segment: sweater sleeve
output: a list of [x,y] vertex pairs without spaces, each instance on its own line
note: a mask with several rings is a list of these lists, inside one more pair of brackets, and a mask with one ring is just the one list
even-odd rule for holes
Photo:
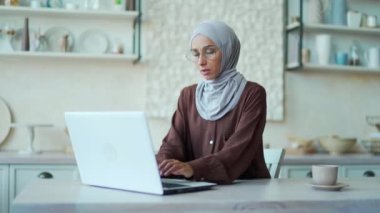
[[[251,165],[255,165],[254,172],[261,173],[263,174],[255,174],[255,177],[270,177],[267,169],[265,165],[265,161],[261,152],[263,147],[262,142],[262,136],[266,120],[266,95],[264,87],[256,87],[260,89],[252,90],[248,96],[240,101],[245,101],[236,129],[228,139],[224,142],[224,146],[219,152],[199,158],[189,162],[194,171],[193,180],[205,180],[222,184],[227,184],[231,183],[246,171]],[[221,132],[217,132],[217,134],[224,134]]]
[[166,159],[176,159],[185,162],[186,160],[186,155],[185,151],[186,149],[184,144],[184,140],[186,132],[185,129],[184,111],[185,103],[184,105],[185,99],[184,90],[182,90],[179,98],[176,111],[172,117],[171,124],[169,131],[163,140],[159,150],[156,156],[157,162],[160,163]]

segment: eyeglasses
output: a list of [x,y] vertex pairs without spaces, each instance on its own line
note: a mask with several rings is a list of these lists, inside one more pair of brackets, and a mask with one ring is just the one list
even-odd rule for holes
[[190,61],[195,63],[199,61],[199,59],[201,56],[205,58],[207,60],[215,60],[217,55],[217,53],[219,50],[220,49],[216,46],[215,45],[211,45],[203,47],[201,53],[197,50],[192,48],[188,54],[186,54],[186,58]]

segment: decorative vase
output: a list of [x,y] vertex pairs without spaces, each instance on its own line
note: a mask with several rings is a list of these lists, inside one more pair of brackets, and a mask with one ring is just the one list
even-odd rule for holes
[[380,49],[376,47],[372,47],[368,49],[365,55],[367,62],[367,66],[370,68],[374,68],[376,69],[380,67]]
[[27,16],[24,21],[23,35],[22,42],[22,48],[20,48],[24,51],[28,51],[30,50],[30,46],[29,29],[29,19]]
[[346,20],[347,8],[347,4],[346,0],[330,0],[329,3],[329,8],[330,22],[328,23],[335,25],[346,25],[347,21]]
[[321,0],[309,0],[308,12],[309,16],[309,23],[313,23],[315,24],[322,23],[323,21],[323,5]]
[[316,39],[315,46],[318,59],[318,64],[323,65],[328,65],[330,61],[331,40],[331,36],[327,34],[318,34],[317,36],[316,34]]

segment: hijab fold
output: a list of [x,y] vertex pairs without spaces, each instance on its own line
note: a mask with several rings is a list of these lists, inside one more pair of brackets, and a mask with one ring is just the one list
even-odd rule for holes
[[199,24],[192,33],[190,44],[195,37],[200,34],[207,37],[213,41],[222,53],[222,57],[220,69],[221,69],[217,78],[212,80],[203,80],[198,83],[196,90],[196,107],[198,112],[203,119],[211,121],[217,120],[221,118],[236,106],[247,82],[243,75],[236,70],[236,66],[239,58],[240,50],[240,42],[235,33],[229,26],[222,22],[218,21],[206,21]]

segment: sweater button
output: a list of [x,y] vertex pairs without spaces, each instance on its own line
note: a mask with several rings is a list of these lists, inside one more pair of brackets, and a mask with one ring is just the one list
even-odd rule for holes
[[213,140],[210,140],[209,143],[210,144],[212,145],[214,143]]

